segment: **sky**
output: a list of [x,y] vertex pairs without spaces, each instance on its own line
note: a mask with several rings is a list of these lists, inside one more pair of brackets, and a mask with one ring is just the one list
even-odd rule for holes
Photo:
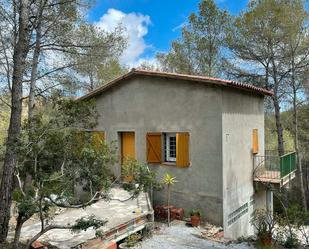
[[[197,12],[199,0],[97,0],[96,4],[89,12],[87,17],[89,22],[93,23],[105,30],[112,31],[119,23],[127,29],[128,46],[120,58],[122,64],[132,67],[136,67],[141,63],[145,61],[153,64],[155,60],[155,54],[158,52],[167,52],[172,41],[181,36],[181,27],[186,24],[189,15],[194,12]],[[248,0],[216,0],[217,5],[221,8],[228,10],[230,13],[235,15],[246,7]]]

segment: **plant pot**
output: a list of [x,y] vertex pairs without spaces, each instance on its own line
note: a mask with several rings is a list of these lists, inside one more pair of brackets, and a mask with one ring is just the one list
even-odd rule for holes
[[127,183],[131,183],[134,179],[134,176],[132,175],[125,175],[123,179],[123,181]]
[[265,246],[269,246],[272,245],[272,236],[269,234],[263,234],[265,235],[261,235],[260,234],[259,239],[261,243],[261,245]]
[[196,227],[200,225],[201,217],[199,216],[191,216],[191,225],[194,227]]

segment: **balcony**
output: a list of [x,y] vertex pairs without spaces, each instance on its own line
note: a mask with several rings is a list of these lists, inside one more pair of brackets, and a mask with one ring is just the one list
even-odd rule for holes
[[296,165],[296,152],[291,152],[286,154],[280,157],[271,151],[265,151],[265,156],[254,155],[254,181],[269,184],[280,185],[280,187],[284,186],[290,181],[295,178],[295,172],[297,168]]

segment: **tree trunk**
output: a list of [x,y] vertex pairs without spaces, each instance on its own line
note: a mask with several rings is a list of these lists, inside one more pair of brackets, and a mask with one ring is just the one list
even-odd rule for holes
[[22,82],[25,69],[25,65],[27,54],[29,50],[29,17],[28,0],[21,0],[18,5],[19,9],[18,34],[17,43],[14,49],[13,60],[14,64],[13,68],[12,85],[11,108],[10,124],[9,125],[5,156],[3,168],[3,172],[0,190],[0,243],[4,242],[7,236],[11,209],[14,174],[14,172],[17,160],[17,149],[21,126],[22,102],[22,91],[23,89]]
[[168,218],[167,216],[168,220],[168,226],[170,226],[170,187],[168,184],[168,191],[167,195],[168,193],[167,200],[167,214]]
[[274,94],[272,99],[273,99],[275,114],[275,118],[277,134],[278,146],[278,150],[279,156],[285,155],[284,154],[284,149],[283,130],[282,125],[281,123],[279,99],[279,94],[278,92],[280,84],[280,80],[278,80],[277,64],[274,58],[275,57],[274,54],[273,50],[271,48],[271,56],[272,72],[272,76],[274,83]]
[[41,33],[42,25],[42,19],[43,11],[46,1],[41,2],[40,7],[38,12],[37,21],[35,29],[36,31],[36,40],[33,55],[31,67],[32,68],[31,72],[30,83],[29,93],[28,112],[28,119],[30,127],[30,131],[31,129],[31,124],[34,116],[35,100],[35,96],[36,84],[38,67],[40,52],[41,54],[41,45],[42,31]]
[[301,156],[299,152],[298,128],[298,123],[297,102],[297,89],[295,77],[295,70],[294,55],[291,60],[292,64],[292,77],[291,81],[293,90],[293,116],[294,136],[294,145],[297,157],[296,156],[297,160],[298,174],[299,181],[298,183],[301,191],[302,199],[302,204],[305,212],[306,210],[307,212],[307,202],[306,193],[304,185],[304,181]]
[[279,156],[285,155],[284,154],[284,145],[283,134],[283,130],[281,122],[280,112],[280,108],[277,97],[275,96],[274,95],[273,100],[275,112],[276,129],[277,133],[278,149]]
[[13,249],[18,249],[19,242],[22,226],[24,222],[24,220],[23,220],[21,215],[19,214],[17,218],[17,223],[15,229],[15,233],[13,245]]
[[[42,34],[41,30],[43,10],[46,2],[45,0],[43,4],[41,0],[39,11],[38,9],[38,12],[37,21],[35,29],[36,31],[36,38],[32,61],[31,66],[31,70],[30,85],[29,89],[28,110],[28,114],[29,134],[29,138],[30,142],[33,142],[33,138],[35,131],[33,125],[34,114],[35,104],[35,95],[37,76],[39,59],[41,51],[41,42]],[[26,178],[29,181],[25,182],[25,187],[29,187],[32,182],[32,178],[36,176],[36,169],[34,169],[32,173],[32,171],[28,172],[27,170],[26,174]]]

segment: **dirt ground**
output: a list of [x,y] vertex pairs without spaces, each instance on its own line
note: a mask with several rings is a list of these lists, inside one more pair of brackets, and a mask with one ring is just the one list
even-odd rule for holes
[[185,222],[179,221],[173,221],[170,227],[167,227],[166,224],[160,224],[158,229],[155,230],[153,234],[150,238],[146,239],[135,246],[134,249],[253,249],[255,248],[247,243],[230,243],[228,244],[224,243],[220,243],[204,238],[200,235],[206,230],[201,228],[190,227],[186,226]]

